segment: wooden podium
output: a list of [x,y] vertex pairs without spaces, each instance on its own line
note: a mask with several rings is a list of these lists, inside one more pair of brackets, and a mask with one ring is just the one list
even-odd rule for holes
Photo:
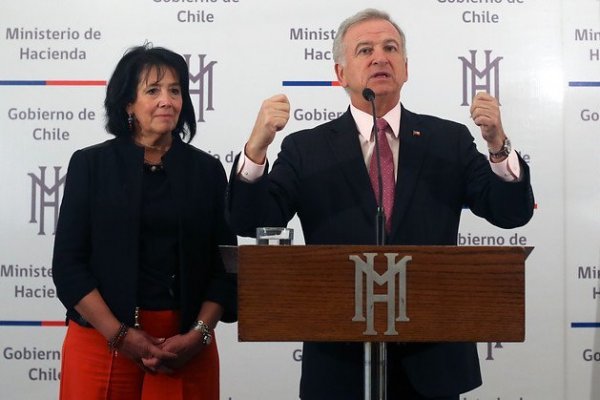
[[250,245],[229,248],[224,257],[231,271],[236,270],[238,274],[238,337],[240,341],[302,341],[365,342],[365,399],[372,399],[373,388],[377,399],[387,399],[386,342],[522,342],[525,338],[525,260],[533,248],[529,247],[399,246],[310,245],[304,246],[263,246]]
[[[228,249],[237,253],[235,261],[229,263],[234,269],[237,260],[239,309],[238,336],[240,341],[440,342],[522,342],[525,337],[525,289],[524,262],[533,247],[398,246],[341,246],[317,245],[295,246],[264,246],[248,245]],[[357,273],[352,256],[363,258],[369,253],[374,254],[374,271],[381,276],[387,269],[388,260],[384,253],[395,254],[396,261],[408,255],[411,259],[406,264],[406,295],[404,302],[407,320],[394,322],[397,334],[390,334],[386,302],[375,302],[373,315],[376,334],[365,334],[367,327],[366,322],[353,320],[356,313],[356,300],[361,297],[364,308],[367,286],[364,273]],[[375,285],[374,294],[387,293],[386,285]],[[362,294],[355,293],[357,275],[362,279]],[[393,295],[398,296],[400,288],[396,287]],[[400,277],[394,276],[396,286]],[[394,299],[397,310],[399,300]]]

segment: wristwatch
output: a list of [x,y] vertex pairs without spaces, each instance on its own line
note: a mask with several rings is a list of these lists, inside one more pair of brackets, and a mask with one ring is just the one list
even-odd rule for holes
[[489,157],[492,162],[495,162],[500,161],[505,158],[509,155],[512,149],[511,143],[509,139],[505,138],[503,142],[502,148],[497,152],[493,152],[488,149],[489,153]]
[[197,320],[192,326],[189,331],[200,331],[202,338],[202,344],[206,346],[211,344],[212,340],[212,335],[211,330],[208,324],[207,324],[201,320]]

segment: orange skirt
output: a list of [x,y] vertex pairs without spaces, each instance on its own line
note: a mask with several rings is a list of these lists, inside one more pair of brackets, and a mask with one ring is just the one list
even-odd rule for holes
[[[219,357],[215,339],[183,367],[172,374],[154,374],[146,373],[130,360],[125,357],[108,351],[106,339],[94,329],[83,327],[74,322],[70,322],[67,331],[62,350],[60,393],[60,400],[188,400],[219,400]],[[179,333],[179,311],[150,311],[140,310],[139,318],[141,327],[152,336],[168,338]]]

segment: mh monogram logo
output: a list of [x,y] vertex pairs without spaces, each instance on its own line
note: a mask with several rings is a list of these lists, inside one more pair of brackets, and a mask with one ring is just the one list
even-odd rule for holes
[[[366,322],[366,329],[362,334],[367,335],[377,335],[374,326],[374,303],[382,302],[387,304],[387,329],[384,335],[398,335],[395,326],[395,321],[409,321],[406,311],[406,271],[407,263],[412,260],[412,256],[404,256],[397,262],[398,253],[384,253],[387,259],[387,271],[380,275],[374,269],[374,260],[378,253],[363,253],[364,259],[357,255],[350,255],[349,259],[354,262],[355,268],[355,314],[351,321],[356,322]],[[374,294],[374,283],[380,286],[387,284],[387,294]],[[397,288],[397,308],[396,305],[396,276],[398,277]],[[366,297],[366,303],[363,307],[363,291]],[[363,290],[363,276],[365,281],[365,289]],[[366,319],[363,313],[366,309]]]
[[31,192],[31,214],[29,223],[38,223],[38,215],[39,217],[39,228],[38,235],[45,235],[46,209],[53,211],[53,234],[55,234],[60,204],[60,190],[65,181],[66,175],[60,177],[60,173],[61,167],[54,167],[54,182],[52,186],[48,186],[46,176],[46,166],[39,166],[40,174],[38,177],[33,173],[27,173],[31,178],[32,187]]
[[[190,95],[198,95],[198,118],[197,122],[205,122],[204,115],[204,111],[213,111],[213,69],[217,61],[212,61],[207,64],[205,62],[206,54],[198,54],[198,71],[196,75],[192,75],[191,58],[191,54],[183,54],[190,71],[189,75],[190,85]],[[197,88],[195,89],[191,88],[197,83]]]
[[458,57],[462,61],[463,71],[463,98],[461,106],[469,106],[472,98],[476,95],[478,91],[485,91],[493,96],[500,102],[499,79],[499,64],[503,57],[497,57],[491,61],[491,56],[492,50],[485,50],[485,65],[483,69],[476,68],[477,60],[477,50],[469,50],[471,55],[470,60],[464,57]]

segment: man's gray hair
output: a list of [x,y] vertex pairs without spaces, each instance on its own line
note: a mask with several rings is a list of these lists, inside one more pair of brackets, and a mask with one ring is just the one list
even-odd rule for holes
[[405,35],[401,28],[393,21],[388,13],[383,11],[371,8],[369,8],[359,12],[343,21],[340,25],[336,33],[333,43],[333,59],[336,64],[344,64],[345,61],[344,56],[344,48],[343,39],[349,28],[358,23],[370,20],[384,20],[391,23],[399,33],[401,40],[401,50],[404,57],[406,57],[406,40]]

